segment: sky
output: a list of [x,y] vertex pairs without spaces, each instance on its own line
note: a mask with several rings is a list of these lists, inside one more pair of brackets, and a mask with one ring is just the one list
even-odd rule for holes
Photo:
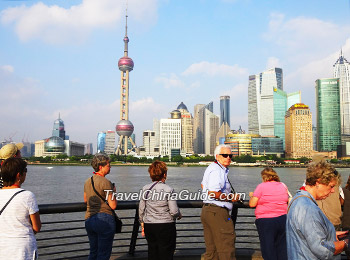
[[182,101],[193,115],[194,105],[214,102],[214,113],[219,114],[219,98],[223,95],[231,96],[231,129],[248,129],[248,77],[274,67],[283,68],[283,89],[288,93],[301,90],[301,101],[310,106],[315,123],[315,79],[333,77],[333,66],[342,51],[344,56],[350,60],[350,0],[288,0],[136,0],[110,0],[57,0],[41,1],[1,0],[0,5],[0,141],[6,140],[34,142],[52,136],[53,121],[59,117],[64,121],[66,133],[73,142],[92,143],[96,149],[97,132],[113,130],[120,119],[120,72],[117,65],[119,59],[123,56],[125,27],[125,10],[128,5],[129,56],[133,59],[135,66],[130,75],[130,121],[134,124],[137,146],[142,145],[142,131],[153,129],[153,118],[169,118],[171,113]]

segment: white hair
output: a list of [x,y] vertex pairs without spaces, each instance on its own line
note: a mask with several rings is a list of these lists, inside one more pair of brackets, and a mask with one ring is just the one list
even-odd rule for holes
[[230,145],[220,144],[222,145],[219,145],[215,148],[214,153],[215,160],[218,154],[219,155],[221,151],[221,149],[226,148],[230,149],[231,151],[231,147]]

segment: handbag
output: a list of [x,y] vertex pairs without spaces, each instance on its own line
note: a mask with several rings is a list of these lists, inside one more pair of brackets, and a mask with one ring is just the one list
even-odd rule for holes
[[117,215],[114,210],[110,207],[109,203],[97,192],[94,186],[93,175],[91,178],[91,183],[94,191],[107,205],[111,208],[113,216],[114,216],[116,224],[116,228],[115,233],[121,233],[122,230],[122,226],[123,224],[121,220]]

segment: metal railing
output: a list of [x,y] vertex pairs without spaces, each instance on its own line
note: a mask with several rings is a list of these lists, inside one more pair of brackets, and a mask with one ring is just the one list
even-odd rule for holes
[[[86,203],[65,203],[63,204],[47,204],[39,205],[39,208],[42,221],[42,230],[36,235],[40,259],[86,259],[89,253],[89,243],[85,228],[84,216],[86,209]],[[139,227],[138,212],[138,201],[119,201],[116,212],[123,222],[123,228],[122,233],[115,235],[112,254],[115,255],[128,255],[141,254],[147,252],[147,242],[141,235]],[[200,214],[202,205],[202,201],[177,201],[178,205],[181,209],[183,218],[176,223],[177,229],[177,251],[189,252],[195,250],[205,250],[202,225],[200,219]],[[236,226],[236,249],[243,248],[249,250],[259,250],[259,240],[254,223],[255,217],[253,210],[249,208],[247,201],[243,203],[234,203],[233,208],[233,215],[237,215]]]

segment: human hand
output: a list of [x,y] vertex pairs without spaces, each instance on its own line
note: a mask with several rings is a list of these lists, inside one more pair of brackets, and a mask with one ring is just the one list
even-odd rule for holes
[[182,215],[181,212],[177,218],[177,220],[180,220],[182,217]]
[[249,197],[253,197],[253,192],[249,192]]
[[144,227],[144,223],[141,223],[141,236],[144,237],[145,237]]

